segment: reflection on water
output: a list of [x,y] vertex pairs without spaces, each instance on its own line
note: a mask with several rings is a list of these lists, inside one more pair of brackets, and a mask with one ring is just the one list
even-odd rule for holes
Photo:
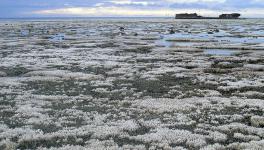
[[20,36],[27,36],[31,33],[30,32],[29,30],[21,30],[20,34],[22,35]]
[[215,55],[226,56],[230,56],[240,51],[231,50],[223,49],[208,49],[203,51],[205,52],[203,53],[210,55]]
[[172,41],[170,40],[177,39],[190,39],[192,35],[188,34],[175,33],[175,34],[164,35],[160,35],[160,40],[158,40],[157,39],[156,44],[160,46],[170,47],[179,46],[190,47],[198,43],[192,42],[185,41],[187,42],[179,41]]
[[262,33],[261,31],[257,31],[249,33],[245,35],[240,34],[235,32],[229,32],[222,30],[217,31],[219,32],[213,32],[209,34],[209,33],[205,31],[195,32],[179,32],[174,34],[160,35],[161,39],[157,41],[156,42],[157,45],[168,47],[179,46],[188,46],[186,47],[194,46],[198,46],[205,43],[213,43],[217,41],[218,42],[224,44],[229,44],[250,45],[256,45],[260,43],[264,43],[264,37],[260,36],[256,36]]
[[65,40],[65,34],[63,33],[59,33],[57,34],[52,36],[49,40],[52,42],[63,42],[61,41]]
[[183,47],[191,47],[198,44],[199,43],[191,42],[182,42],[176,41],[178,42],[174,41],[167,41],[166,39],[163,39],[156,41],[156,44],[160,46],[171,47],[180,47],[178,46]]

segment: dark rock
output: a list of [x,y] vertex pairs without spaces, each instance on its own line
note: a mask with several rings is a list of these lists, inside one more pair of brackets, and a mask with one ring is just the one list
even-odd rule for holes
[[123,27],[119,27],[120,32],[121,31],[124,31],[126,29]]
[[218,29],[213,30],[218,33],[219,32],[221,31]]
[[175,34],[175,32],[173,28],[170,28],[169,31],[170,34]]

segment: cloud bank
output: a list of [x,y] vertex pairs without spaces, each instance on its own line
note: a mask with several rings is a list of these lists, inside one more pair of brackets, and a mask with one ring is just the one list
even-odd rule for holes
[[167,16],[174,16],[175,13],[188,12],[196,12],[203,15],[213,16],[218,14],[223,13],[235,12],[242,13],[244,17],[264,17],[264,0],[196,0],[74,0],[76,1],[70,0],[17,0],[19,1],[11,0],[1,0],[0,5],[0,14],[8,16],[8,15],[33,16],[78,16],[95,17],[102,16],[106,17],[121,16],[158,16],[162,17]]

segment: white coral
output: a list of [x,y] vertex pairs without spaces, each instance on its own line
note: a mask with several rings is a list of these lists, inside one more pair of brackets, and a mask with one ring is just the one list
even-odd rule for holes
[[256,127],[264,126],[264,117],[262,116],[252,116],[250,120],[252,125]]

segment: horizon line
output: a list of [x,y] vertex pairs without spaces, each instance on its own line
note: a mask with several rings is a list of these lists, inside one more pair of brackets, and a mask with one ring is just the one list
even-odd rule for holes
[[[43,16],[36,16],[31,17],[0,17],[0,19],[40,19],[44,18],[42,19],[49,18],[175,18],[175,16],[47,16],[49,17]],[[243,17],[240,19],[264,19],[264,17],[247,17],[243,18]]]

